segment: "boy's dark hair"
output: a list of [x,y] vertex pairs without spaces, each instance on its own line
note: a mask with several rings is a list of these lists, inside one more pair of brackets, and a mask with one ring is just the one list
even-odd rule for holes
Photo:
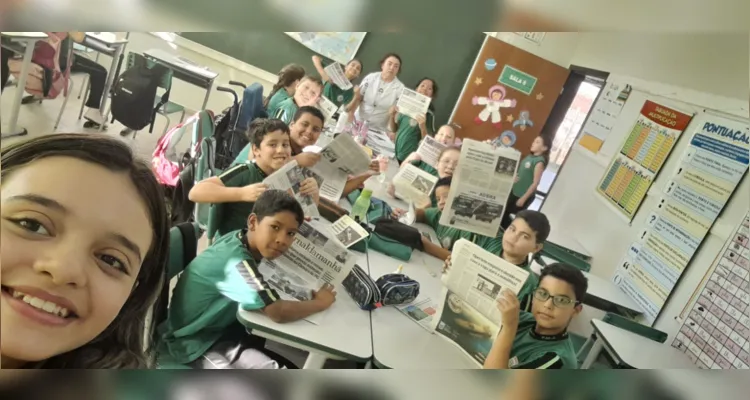
[[540,283],[547,275],[564,281],[570,284],[573,288],[576,297],[576,301],[582,302],[586,294],[588,286],[588,282],[586,278],[580,270],[570,265],[562,263],[554,263],[545,267],[542,271],[539,279]]
[[446,177],[441,178],[436,182],[435,189],[436,189],[439,187],[446,186],[450,187],[450,186],[452,182],[452,176],[448,176]]
[[397,59],[399,62],[399,69],[396,75],[399,75],[402,69],[403,65],[402,59],[401,58],[397,53],[391,52],[392,53],[387,53],[380,61],[379,65],[381,66],[385,63],[387,59],[392,57]]
[[523,219],[536,234],[536,243],[542,243],[546,241],[549,235],[551,227],[548,219],[542,212],[531,210],[523,210],[516,214],[515,219]]
[[273,119],[257,118],[249,126],[247,135],[249,140],[254,146],[259,148],[264,138],[268,133],[280,130],[288,136],[290,132],[288,125],[282,121],[277,119]]
[[298,201],[291,195],[285,191],[279,190],[268,190],[259,196],[253,207],[252,213],[256,215],[257,220],[260,222],[263,218],[271,216],[281,212],[287,211],[294,214],[299,225],[304,222],[304,211]]
[[294,116],[292,121],[295,122],[305,114],[310,114],[317,118],[321,120],[321,123],[325,124],[325,117],[320,109],[313,106],[303,106],[299,107]]

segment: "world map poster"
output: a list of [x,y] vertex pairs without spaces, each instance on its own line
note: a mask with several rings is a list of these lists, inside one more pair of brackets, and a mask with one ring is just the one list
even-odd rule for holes
[[338,62],[344,64],[354,58],[367,32],[285,32],[288,36],[301,43],[313,51],[323,56]]

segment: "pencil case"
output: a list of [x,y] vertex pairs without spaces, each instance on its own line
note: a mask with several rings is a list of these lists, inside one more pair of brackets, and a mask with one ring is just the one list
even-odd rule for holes
[[377,304],[381,303],[381,298],[380,291],[377,285],[368,274],[357,265],[355,265],[342,283],[343,287],[349,295],[361,309],[369,311],[375,309]]
[[418,297],[420,289],[420,284],[407,276],[402,274],[393,273],[382,276],[375,282],[380,292],[381,299],[380,306],[386,306],[408,304],[412,302]]

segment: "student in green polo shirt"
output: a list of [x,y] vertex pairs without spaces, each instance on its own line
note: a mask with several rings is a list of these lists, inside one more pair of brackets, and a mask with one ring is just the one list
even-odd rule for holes
[[506,203],[506,210],[501,225],[504,229],[511,224],[511,215],[528,208],[533,202],[535,198],[537,188],[541,180],[545,168],[548,163],[549,154],[552,144],[550,137],[540,135],[532,142],[530,150],[531,153],[522,160],[518,168],[516,179]]
[[507,290],[503,292],[498,300],[498,308],[502,315],[503,325],[484,364],[485,369],[574,369],[578,367],[575,350],[567,332],[568,327],[573,317],[582,311],[582,302],[587,290],[587,281],[581,271],[572,266],[555,262],[542,270],[539,286],[534,293],[531,313],[520,311],[519,301],[513,293]]
[[[447,147],[442,150],[437,159],[436,168],[434,168],[422,160],[417,156],[412,159],[410,163],[420,169],[430,174],[439,178],[446,178],[452,176],[458,164],[460,156],[460,149],[456,147]],[[429,203],[414,205],[418,208],[437,207],[437,199],[435,189],[431,194]],[[392,197],[396,197],[394,184],[390,183],[386,192]],[[404,163],[400,165],[402,167],[407,163]]]
[[263,105],[268,115],[274,115],[278,108],[278,106],[281,102],[290,98],[294,95],[297,86],[305,75],[305,71],[303,67],[297,64],[288,64],[282,68],[278,75],[278,80],[264,101]]
[[[345,106],[344,112],[350,112],[354,110],[354,103],[355,91],[358,92],[359,88],[354,86],[346,90],[342,89],[333,83],[330,79],[322,64],[322,60],[318,55],[313,55],[312,60],[324,83],[323,90],[323,95],[338,107]],[[361,61],[355,58],[349,61],[344,68],[344,74],[347,80],[352,82],[359,77],[362,69]]]
[[269,114],[270,117],[281,120],[286,124],[290,124],[299,107],[306,106],[316,106],[322,92],[322,82],[320,78],[307,75],[299,83],[296,88],[293,96],[280,102],[274,112]]
[[[417,150],[421,139],[428,135],[432,136],[435,132],[434,117],[434,110],[432,102],[425,116],[420,116],[414,119],[398,112],[397,107],[393,106],[389,111],[388,128],[395,133],[395,153],[396,159],[400,164],[412,153]],[[416,87],[416,91],[421,94],[432,98],[437,95],[438,88],[436,82],[429,78],[422,78]]]
[[[253,204],[266,189],[266,185],[262,183],[265,178],[279,169],[291,160],[291,152],[289,132],[289,127],[282,121],[270,119],[255,119],[250,126],[253,162],[234,165],[217,177],[211,177],[195,184],[189,194],[190,200],[196,203],[223,203],[221,212],[222,218],[217,229],[220,236],[235,230],[242,229],[246,224],[247,218],[252,210]],[[311,196],[317,201],[318,197],[318,189],[317,182],[312,178],[307,178],[300,187],[300,193]]]
[[250,311],[260,311],[278,324],[299,320],[326,309],[335,301],[336,294],[331,287],[325,286],[313,294],[312,301],[282,301],[259,271],[258,264],[264,259],[272,260],[282,255],[293,243],[299,227],[304,222],[304,213],[296,199],[284,191],[268,190],[259,196],[250,215],[246,219],[246,228],[227,233],[195,258],[180,276],[172,295],[167,320],[159,326],[160,356],[169,361],[201,368],[247,369],[252,368],[278,368],[275,362],[264,355],[262,349],[256,349],[245,339],[247,335],[242,329],[238,336],[235,329],[240,326],[236,316],[238,307]]

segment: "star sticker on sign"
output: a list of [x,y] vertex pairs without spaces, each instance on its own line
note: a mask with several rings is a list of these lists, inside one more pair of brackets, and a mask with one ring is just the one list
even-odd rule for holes
[[477,85],[481,85],[483,83],[483,79],[481,77],[477,77],[474,82],[476,86]]
[[544,96],[541,92],[537,94],[536,97],[537,100],[541,100],[545,97]]
[[508,114],[506,118],[507,122],[513,122],[514,118],[512,114]]

